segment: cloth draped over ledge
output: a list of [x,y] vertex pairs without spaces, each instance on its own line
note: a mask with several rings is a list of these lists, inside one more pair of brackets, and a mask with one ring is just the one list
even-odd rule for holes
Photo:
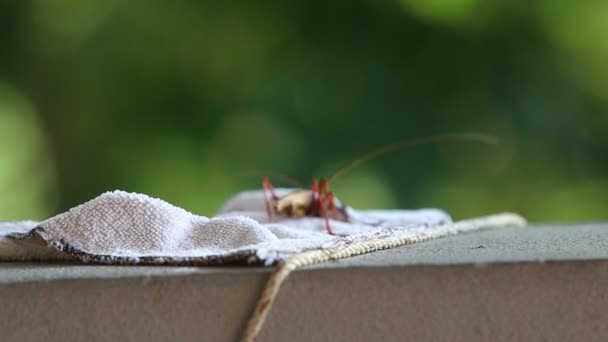
[[[414,242],[469,230],[507,226],[524,226],[526,221],[516,214],[501,214],[453,223],[447,212],[437,209],[399,210],[358,210],[347,208],[350,222],[331,221],[332,229],[341,236],[327,234],[324,219],[316,217],[284,218],[268,223],[263,191],[248,191],[237,194],[213,217],[199,216],[164,201],[142,194],[114,191],[103,194],[66,212],[43,221],[0,222],[0,261],[33,261],[70,260],[88,263],[117,264],[152,264],[195,265],[240,264],[272,265],[303,252],[330,250],[359,244],[368,241],[397,237]],[[279,195],[287,193],[290,189],[276,189]]]

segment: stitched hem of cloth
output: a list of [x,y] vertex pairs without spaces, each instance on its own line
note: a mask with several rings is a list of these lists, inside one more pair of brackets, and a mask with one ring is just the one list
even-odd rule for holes
[[255,250],[244,250],[222,255],[187,257],[154,255],[133,257],[112,255],[94,254],[83,251],[62,239],[57,240],[51,239],[42,227],[37,227],[26,233],[15,233],[7,235],[6,237],[14,240],[24,240],[38,242],[56,252],[58,252],[51,259],[42,258],[42,260],[49,261],[78,261],[84,263],[104,264],[115,265],[168,265],[191,266],[204,266],[231,265],[236,264],[263,265],[264,261],[258,256]]
[[241,340],[245,342],[254,341],[260,332],[274,302],[281,286],[292,271],[305,266],[346,258],[372,252],[416,243],[428,240],[465,232],[494,228],[521,227],[526,225],[525,219],[517,214],[509,213],[487,216],[461,221],[447,225],[441,229],[428,233],[422,232],[404,233],[393,236],[376,238],[330,249],[306,251],[293,256],[279,263],[268,280],[266,285],[249,320]]

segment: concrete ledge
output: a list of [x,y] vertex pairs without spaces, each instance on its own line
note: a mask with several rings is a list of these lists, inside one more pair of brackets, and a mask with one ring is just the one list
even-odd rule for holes
[[[383,341],[420,340],[446,341],[529,340],[604,340],[608,333],[605,322],[608,314],[608,224],[544,226],[480,232],[441,239],[311,267],[293,273],[283,287],[258,341]],[[234,341],[238,339],[271,270],[262,268],[129,267],[0,263],[0,329],[3,341],[45,340],[134,341]]]

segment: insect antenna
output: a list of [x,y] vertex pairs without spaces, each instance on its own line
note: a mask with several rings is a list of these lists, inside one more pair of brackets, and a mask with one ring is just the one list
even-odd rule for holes
[[266,170],[253,170],[240,173],[241,176],[245,176],[250,177],[254,176],[259,177],[263,177],[265,176],[275,178],[285,182],[295,187],[300,189],[304,188],[300,182],[295,178],[278,172]]
[[328,179],[328,184],[338,177],[342,176],[358,166],[373,159],[383,155],[397,150],[416,146],[426,144],[450,141],[466,141],[477,142],[485,144],[497,144],[499,139],[495,136],[483,133],[467,132],[461,133],[450,133],[433,135],[390,144],[379,148],[347,164],[339,169]]

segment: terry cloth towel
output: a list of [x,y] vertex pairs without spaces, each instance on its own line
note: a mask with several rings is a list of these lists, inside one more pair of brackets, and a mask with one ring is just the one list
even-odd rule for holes
[[[347,209],[352,222],[331,221],[332,230],[343,236],[329,235],[326,230],[323,218],[311,217],[285,219],[275,218],[276,222],[268,223],[262,191],[241,192],[227,202],[217,215],[211,218],[197,215],[158,199],[141,194],[115,191],[105,193],[90,201],[42,222],[25,221],[0,223],[0,260],[24,261],[41,260],[73,260],[89,263],[118,264],[163,264],[206,265],[231,263],[271,265],[305,251],[328,250],[382,238],[398,236],[409,243],[468,230],[503,226],[524,225],[525,221],[515,214],[504,214],[454,223],[448,214],[438,209],[404,210],[361,210]],[[287,193],[290,189],[276,189],[279,195]],[[378,249],[391,247],[380,245]]]

